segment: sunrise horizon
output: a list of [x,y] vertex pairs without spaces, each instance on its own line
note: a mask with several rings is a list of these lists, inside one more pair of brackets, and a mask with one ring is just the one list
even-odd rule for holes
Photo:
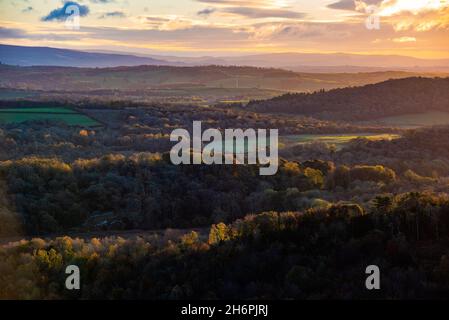
[[[4,2],[0,15],[0,43],[11,45],[48,47],[84,51],[95,50],[120,51],[138,54],[148,54],[198,57],[208,55],[215,57],[272,53],[306,53],[329,54],[340,53],[364,55],[395,55],[426,59],[449,59],[449,40],[446,34],[449,24],[449,0],[420,0],[411,2],[400,0],[369,0],[365,1],[341,0],[320,0],[312,3],[304,1],[276,0],[253,1],[249,0],[178,0],[168,3],[158,0],[150,5],[144,1],[135,1],[132,6],[123,1],[97,0],[69,1],[52,0],[43,4],[33,0]],[[65,12],[71,4],[79,7],[79,30],[67,29]]]

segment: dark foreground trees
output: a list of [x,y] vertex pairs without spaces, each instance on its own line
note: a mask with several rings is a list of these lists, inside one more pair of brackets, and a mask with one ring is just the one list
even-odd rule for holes
[[[117,237],[85,240],[65,237],[47,241],[36,239],[0,247],[0,297],[5,298],[96,299],[186,299],[190,298],[213,299],[287,299],[412,298],[449,298],[449,269],[447,244],[449,240],[449,210],[447,199],[427,194],[406,194],[392,197],[390,201],[378,199],[379,208],[387,206],[389,210],[367,213],[351,204],[338,204],[326,209],[312,209],[305,212],[271,212],[248,216],[231,224],[218,224],[211,227],[209,235],[193,232],[174,238],[167,234],[159,236],[147,236],[125,239]],[[81,268],[82,288],[78,293],[64,290],[65,266],[76,263]],[[365,268],[372,264],[379,265],[381,272],[381,291],[368,291],[365,287]]]

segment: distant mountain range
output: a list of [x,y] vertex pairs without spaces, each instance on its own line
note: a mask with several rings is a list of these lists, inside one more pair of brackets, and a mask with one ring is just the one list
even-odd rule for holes
[[443,68],[449,71],[449,59],[431,60],[395,55],[363,55],[340,53],[327,54],[307,53],[276,53],[274,54],[264,54],[228,59],[229,62],[239,65],[249,65],[263,67],[274,67],[287,69],[295,71],[304,71],[322,68],[324,72],[332,72],[327,69],[335,69],[341,72],[345,67],[349,70],[354,69],[363,69],[363,72],[370,71],[374,71],[368,69],[376,69],[375,71],[380,71],[382,69],[416,71],[416,69],[426,69],[433,68],[433,70]]
[[449,72],[449,59],[434,60],[395,55],[368,55],[337,53],[326,54],[318,53],[281,53],[265,54],[231,57],[184,57],[153,55],[134,54],[118,52],[90,52],[42,47],[29,47],[4,45],[0,45],[0,61],[4,64],[23,66],[55,66],[78,67],[106,67],[152,65],[187,66],[226,65],[281,68],[299,72],[324,73],[392,71],[433,72]]
[[148,57],[140,57],[132,55],[98,53],[86,52],[71,50],[42,47],[26,47],[20,46],[0,45],[0,62],[3,64],[23,66],[54,66],[77,67],[107,67],[126,66],[149,65],[176,65],[176,63],[169,63],[165,61],[155,59]]

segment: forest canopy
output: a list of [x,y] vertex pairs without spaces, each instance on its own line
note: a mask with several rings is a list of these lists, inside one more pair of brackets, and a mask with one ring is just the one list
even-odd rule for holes
[[375,84],[371,84],[361,87],[353,87],[308,93],[290,93],[270,99],[261,101],[253,101],[248,104],[248,109],[259,112],[302,114],[324,119],[353,120],[374,120],[384,117],[414,113],[420,113],[428,111],[449,111],[449,78],[429,78],[413,77],[404,79],[390,80]]

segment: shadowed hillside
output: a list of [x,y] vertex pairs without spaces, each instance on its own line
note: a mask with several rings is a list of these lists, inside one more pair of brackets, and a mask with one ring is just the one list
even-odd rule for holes
[[316,92],[312,94],[299,93],[295,94],[288,94],[265,101],[253,101],[248,104],[248,108],[254,111],[298,114],[330,119],[349,120],[372,120],[390,116],[431,111],[449,111],[449,78],[429,78],[413,77],[408,79],[390,80],[376,84],[357,87]]

